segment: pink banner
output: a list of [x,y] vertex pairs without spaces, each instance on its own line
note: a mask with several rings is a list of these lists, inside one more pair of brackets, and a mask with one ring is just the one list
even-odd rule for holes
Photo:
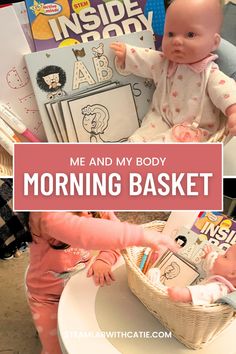
[[222,210],[222,144],[216,144],[82,144],[49,144],[26,144],[15,144],[14,173],[14,210],[131,210],[135,211],[168,210]]

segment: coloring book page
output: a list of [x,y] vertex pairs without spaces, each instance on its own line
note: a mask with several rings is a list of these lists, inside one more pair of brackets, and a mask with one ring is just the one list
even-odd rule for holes
[[60,132],[61,133],[63,142],[68,142],[67,132],[66,131],[64,119],[62,115],[61,114],[61,108],[59,102],[52,102],[51,105],[53,112],[57,122]]
[[119,142],[126,141],[127,139],[139,126],[138,118],[132,92],[131,85],[125,85],[105,91],[99,93],[91,94],[88,96],[72,100],[68,102],[69,107],[76,131],[79,142],[89,142],[93,143],[100,142]]
[[23,31],[28,43],[31,50],[33,52],[35,51],[35,47],[34,42],[32,36],[32,34],[26,7],[25,1],[20,1],[22,2],[17,2],[12,4],[13,7],[20,23]]
[[[58,48],[40,52],[33,53],[25,56],[27,66],[43,122],[48,141],[53,142],[58,140],[47,112],[45,104],[54,102],[64,98],[68,99],[72,96],[87,89],[96,89],[99,85],[114,82],[118,82],[123,85],[131,84],[139,121],[140,122],[148,110],[151,102],[154,89],[154,85],[152,81],[131,74],[129,75],[121,73],[116,69],[115,56],[113,52],[110,48],[110,44],[115,41],[121,41],[141,47],[154,49],[154,44],[152,32],[147,31],[132,33],[121,37],[102,39],[98,41],[90,42],[62,48]],[[65,126],[67,126],[66,119],[64,116]],[[68,137],[70,132],[67,132]]]
[[182,287],[185,286],[190,285],[196,281],[199,276],[198,271],[188,263],[171,252],[167,251],[156,265],[156,267],[160,269],[160,280],[162,284],[168,286],[168,287],[173,286],[178,286]]
[[4,104],[19,117],[30,130],[42,140],[46,139],[40,115],[35,98],[33,90],[24,60],[24,55],[30,53],[30,49],[29,46],[15,12],[12,6],[8,6],[0,9],[0,31],[1,53],[2,53],[0,63],[0,85],[1,89],[0,94],[0,102]]
[[45,103],[45,108],[47,112],[50,123],[54,133],[57,140],[58,141],[63,142],[63,138],[58,125],[57,120],[54,113],[51,103],[47,103],[46,105]]
[[113,88],[117,86],[116,82],[112,83],[110,83],[99,86],[96,87],[96,89],[86,90],[77,94],[72,97],[71,95],[69,99],[62,99],[57,103],[59,104],[61,109],[60,111],[61,115],[61,119],[64,121],[68,138],[69,142],[77,142],[79,141],[79,137],[77,136],[75,126],[71,115],[70,110],[68,103],[68,102],[74,98],[84,97],[85,96],[92,92],[95,94],[95,92],[100,92],[104,90],[109,88],[109,89]]

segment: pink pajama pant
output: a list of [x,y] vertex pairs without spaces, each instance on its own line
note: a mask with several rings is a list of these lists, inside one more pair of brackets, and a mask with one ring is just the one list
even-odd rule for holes
[[59,297],[51,300],[44,300],[38,299],[32,296],[28,292],[28,301],[31,311],[32,315],[42,346],[42,350],[41,354],[62,354],[60,347],[58,338],[57,333],[57,314],[59,301]]

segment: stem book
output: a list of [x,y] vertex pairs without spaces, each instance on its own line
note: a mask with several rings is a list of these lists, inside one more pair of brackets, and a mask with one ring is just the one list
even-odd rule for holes
[[56,48],[45,51],[37,52],[25,56],[27,66],[48,140],[52,142],[58,141],[63,142],[120,142],[125,140],[138,128],[140,122],[149,108],[155,86],[152,81],[130,74],[125,73],[117,67],[114,54],[109,45],[115,41],[123,41],[132,45],[150,48],[154,48],[153,36],[151,31],[143,31],[114,38],[109,38],[62,48]]
[[155,36],[156,46],[160,46],[161,38],[163,33],[165,14],[165,9],[164,0],[86,0],[25,0],[32,31],[33,38],[35,43],[36,51],[76,44],[89,41],[97,40],[114,36],[118,36],[132,32],[136,32],[146,30],[152,30]]

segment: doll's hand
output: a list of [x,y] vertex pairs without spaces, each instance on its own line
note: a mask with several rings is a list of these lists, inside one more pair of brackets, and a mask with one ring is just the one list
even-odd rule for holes
[[92,264],[88,270],[87,275],[89,277],[93,276],[94,281],[96,285],[104,286],[105,284],[110,285],[112,281],[116,280],[115,279],[111,271],[111,265],[108,264],[98,259]]
[[229,133],[234,136],[236,136],[236,113],[232,113],[228,118],[228,123]]
[[207,255],[213,251],[212,247],[210,247],[212,246],[208,244],[206,245],[205,245],[203,249],[204,255],[202,257],[203,259],[207,257]]
[[147,242],[143,246],[151,247],[154,250],[163,250],[163,248],[171,250],[173,252],[177,252],[180,248],[180,246],[169,236],[156,231],[150,230],[145,230],[144,233],[145,241]]
[[110,48],[114,51],[117,58],[117,62],[120,67],[123,68],[125,67],[126,48],[126,45],[123,43],[119,42],[115,42],[110,45]]
[[171,287],[167,289],[168,295],[171,300],[175,302],[183,302],[188,303],[192,301],[191,294],[188,288],[186,287],[180,288],[182,287]]

